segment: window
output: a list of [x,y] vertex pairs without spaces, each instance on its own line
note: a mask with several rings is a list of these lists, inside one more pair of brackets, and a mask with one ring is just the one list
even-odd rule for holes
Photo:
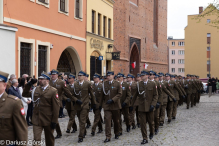
[[108,19],[108,38],[111,38],[111,19]]
[[178,42],[178,46],[184,46],[184,42]]
[[178,63],[180,64],[184,64],[184,59],[178,59]]
[[210,23],[210,19],[207,19],[207,23]]
[[179,50],[178,53],[180,55],[184,55],[184,50]]
[[175,46],[175,42],[172,42],[172,46]]
[[172,50],[172,55],[175,55],[175,50]]
[[207,47],[207,51],[210,51],[210,47]]
[[98,14],[98,35],[101,35],[101,14]]
[[47,72],[47,46],[45,46],[39,45],[38,48],[38,75],[40,75],[43,71]]
[[65,12],[65,0],[60,0],[60,10],[64,12]]
[[172,73],[175,73],[175,68],[171,68]]
[[78,19],[83,19],[83,0],[75,0],[75,18]]
[[207,44],[210,44],[211,42],[211,33],[207,33]]
[[27,43],[21,43],[20,46],[21,44],[20,51],[20,77],[24,74],[32,75],[31,74],[31,44]]
[[173,64],[175,64],[175,59],[172,59],[171,62]]
[[103,19],[103,36],[106,37],[106,16],[104,16]]
[[95,33],[95,11],[92,11],[92,33]]
[[69,0],[59,0],[59,13],[62,13],[66,15],[70,15],[68,14],[69,8]]
[[209,61],[208,59],[207,64],[210,64],[210,60]]
[[180,73],[184,73],[185,71],[185,69],[183,68],[178,68],[178,72]]
[[207,33],[207,37],[211,37],[211,33]]
[[49,8],[49,0],[36,0],[36,3],[40,5],[42,5],[48,8]]

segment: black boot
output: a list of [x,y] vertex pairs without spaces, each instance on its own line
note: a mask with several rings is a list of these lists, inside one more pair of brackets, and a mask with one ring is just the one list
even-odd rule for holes
[[79,143],[83,142],[83,138],[79,138],[78,140],[78,144]]
[[136,129],[136,126],[134,125],[133,124],[132,129]]
[[102,133],[103,130],[98,130],[97,134],[98,133]]
[[155,135],[157,135],[159,131],[159,129],[155,129]]
[[172,117],[172,119],[176,119],[176,117]]
[[58,135],[54,138],[57,139],[62,137],[62,135],[60,135],[56,134]]
[[119,132],[119,136],[120,136],[122,135],[122,131],[120,134]]
[[130,132],[130,126],[131,125],[127,126],[126,130],[128,131],[126,132]]
[[86,127],[88,129],[90,126],[88,123]]
[[110,139],[106,138],[104,141],[104,143],[110,142]]
[[141,143],[141,144],[145,144],[148,143],[148,140],[144,139],[143,140]]
[[71,133],[74,133],[78,130],[73,129]]
[[119,139],[119,135],[115,135],[115,139]]
[[163,122],[162,124],[161,122],[159,126],[163,126]]
[[140,123],[137,123],[138,128],[140,128]]
[[153,134],[151,133],[150,132],[149,138],[152,139],[153,138]]
[[70,133],[70,130],[68,129],[67,128],[66,133]]
[[168,123],[172,122],[171,121],[171,119],[168,119]]
[[91,132],[91,135],[94,136],[95,134],[95,132]]

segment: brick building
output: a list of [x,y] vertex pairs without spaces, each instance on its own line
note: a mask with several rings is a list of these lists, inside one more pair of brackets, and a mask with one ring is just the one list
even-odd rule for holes
[[[147,68],[148,70],[152,69],[156,71],[168,72],[168,53],[166,41],[167,37],[167,0],[115,0],[114,9],[114,51],[116,50],[121,51],[120,60],[113,61],[113,66],[115,73],[122,72],[126,74],[130,72],[136,75],[140,70],[144,69],[145,64],[148,65]],[[131,65],[134,61],[136,64],[136,68],[133,69]]]

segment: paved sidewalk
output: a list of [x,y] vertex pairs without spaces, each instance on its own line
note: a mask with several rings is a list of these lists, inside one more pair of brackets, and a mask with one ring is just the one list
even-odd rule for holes
[[[158,135],[157,135],[145,145],[156,146],[161,146],[159,145],[166,146],[219,146],[219,94],[212,95],[210,98],[206,94],[201,97],[201,102],[194,107],[189,109],[190,110],[186,109],[186,103],[178,108],[178,113],[176,119],[169,124],[165,123],[163,127],[161,127]],[[56,140],[55,145],[58,146],[75,146],[79,145],[84,146],[100,146],[104,145],[109,146],[135,146],[139,145],[142,140],[141,132],[139,127],[129,133],[125,132],[126,127],[123,122],[123,135],[117,140],[114,139],[114,134],[112,128],[112,135],[111,142],[104,144],[103,142],[105,139],[105,132],[100,134],[96,134],[93,138],[91,135],[91,126],[87,131],[87,135],[83,143],[79,144],[77,143],[79,130],[73,134],[68,134],[65,132],[67,127],[68,117],[59,119],[62,130],[63,135],[61,139]],[[29,135],[28,139],[33,139],[32,127],[28,127]],[[91,122],[93,122],[93,112],[89,114]],[[77,117],[76,119],[77,124],[79,128],[79,126]],[[41,138],[44,139],[44,133]],[[56,132],[53,133],[56,135]]]

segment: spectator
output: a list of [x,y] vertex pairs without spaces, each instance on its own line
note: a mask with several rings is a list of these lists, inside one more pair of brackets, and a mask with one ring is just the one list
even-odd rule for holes
[[19,91],[21,96],[21,100],[23,104],[25,113],[25,117],[26,117],[28,108],[28,104],[32,103],[31,102],[31,98],[29,97],[30,98],[22,97],[22,95],[24,86],[27,82],[28,81],[24,78],[22,78],[20,82],[18,88],[19,86]]
[[12,80],[15,79],[16,79],[16,75],[12,74],[11,74],[8,82],[7,83],[6,92],[8,93],[9,88],[12,86]]
[[216,88],[218,94],[219,86],[219,81],[216,82]]
[[212,89],[212,93],[215,93],[216,91],[216,80],[213,76],[212,79],[212,83],[211,81]]
[[23,73],[22,78],[26,78],[25,79],[30,76],[26,74],[24,74]]
[[18,80],[17,79],[13,79],[12,82],[12,86],[8,89],[8,93],[9,95],[13,95],[19,98],[20,99],[21,99],[21,95],[18,89]]

